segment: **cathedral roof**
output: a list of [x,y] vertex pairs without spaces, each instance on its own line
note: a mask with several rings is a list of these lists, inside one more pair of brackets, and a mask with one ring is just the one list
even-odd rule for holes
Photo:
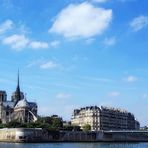
[[37,104],[34,102],[28,102],[30,107],[33,108],[33,107],[37,107]]
[[26,99],[23,99],[19,101],[18,102],[15,107],[15,108],[28,107],[29,107],[29,104]]
[[7,102],[3,102],[3,104],[6,108],[8,106],[12,108],[14,107],[14,102],[10,101],[5,101]]

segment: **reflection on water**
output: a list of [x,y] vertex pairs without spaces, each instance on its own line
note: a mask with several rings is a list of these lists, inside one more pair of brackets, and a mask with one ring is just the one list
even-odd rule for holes
[[17,144],[7,143],[0,143],[0,148],[148,148],[148,143],[53,143],[37,144],[21,144],[15,143]]

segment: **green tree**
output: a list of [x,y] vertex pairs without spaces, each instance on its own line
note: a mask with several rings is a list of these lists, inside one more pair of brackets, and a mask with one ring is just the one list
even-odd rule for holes
[[22,127],[22,123],[21,123],[16,120],[14,120],[6,124],[6,127],[9,128],[15,128]]
[[63,128],[63,130],[68,131],[82,131],[80,128],[80,126],[72,125],[65,125]]
[[91,131],[91,126],[89,124],[85,124],[82,128],[84,132],[85,131],[86,132]]
[[63,127],[63,123],[61,119],[59,118],[52,118],[52,127],[57,128],[62,128]]

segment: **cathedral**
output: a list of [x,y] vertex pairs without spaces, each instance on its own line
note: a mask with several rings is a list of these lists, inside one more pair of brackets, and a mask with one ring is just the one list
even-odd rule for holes
[[17,121],[22,123],[35,122],[37,119],[37,104],[34,102],[28,102],[23,92],[22,93],[20,89],[19,78],[19,74],[18,72],[18,77],[16,91],[12,94],[11,99],[11,101],[9,101],[7,100],[7,96],[6,91],[1,91],[0,89],[0,119],[1,123],[7,123],[11,121],[17,120]]

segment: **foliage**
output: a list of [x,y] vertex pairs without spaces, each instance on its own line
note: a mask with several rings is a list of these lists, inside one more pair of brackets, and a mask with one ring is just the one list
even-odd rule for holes
[[63,122],[57,118],[53,118],[52,121],[52,126],[55,128],[62,128],[63,126]]
[[87,132],[91,130],[91,126],[88,124],[87,124],[82,127],[83,131]]
[[26,123],[21,123],[16,120],[14,120],[6,124],[4,124],[0,123],[0,128],[22,128],[20,127],[25,128],[41,128],[46,129],[52,131],[56,131],[63,127],[63,122],[61,117],[60,119],[57,115],[56,117],[54,116],[49,116],[45,117],[39,117],[37,121],[36,122]]
[[10,122],[5,125],[7,128],[18,128],[23,126],[24,125],[16,120],[14,120]]
[[68,131],[81,131],[80,126],[72,125],[65,125],[63,128],[63,130]]

